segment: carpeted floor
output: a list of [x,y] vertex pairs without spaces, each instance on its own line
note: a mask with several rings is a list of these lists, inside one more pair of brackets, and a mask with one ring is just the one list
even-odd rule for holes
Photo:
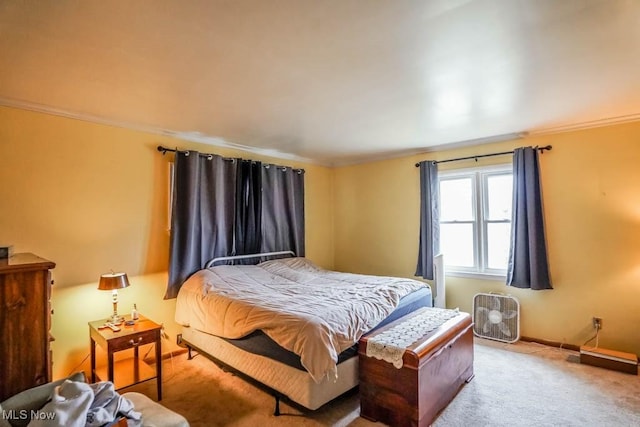
[[[437,427],[460,426],[640,426],[640,377],[580,364],[577,352],[521,342],[513,345],[508,345],[476,338],[474,366],[476,377],[464,387],[433,424]],[[206,426],[381,426],[359,417],[359,402],[357,389],[313,412],[304,412],[283,402],[280,410],[287,415],[273,416],[274,401],[271,396],[240,378],[219,369],[214,363],[200,355],[189,362],[184,354],[164,361],[163,399],[162,404],[184,415],[193,427]],[[141,391],[155,399],[155,382],[151,381],[122,391]]]

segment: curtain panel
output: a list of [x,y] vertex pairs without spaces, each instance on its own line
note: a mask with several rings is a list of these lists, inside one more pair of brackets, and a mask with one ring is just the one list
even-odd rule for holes
[[513,200],[511,239],[506,285],[521,288],[528,288],[536,290],[552,289],[549,272],[541,190],[539,164],[539,153],[537,147],[522,147],[514,150],[513,163]]
[[270,165],[262,169],[262,203],[263,207],[262,214],[262,238],[260,252],[268,252],[288,250],[294,251],[297,256],[305,257],[304,195],[304,174],[301,170],[297,170],[287,167]]
[[230,159],[215,155],[203,155],[195,151],[176,152],[170,243],[169,276],[165,299],[175,298],[182,284],[189,276],[203,267],[207,261],[217,257],[284,250],[292,250],[299,256],[304,256],[304,172],[300,170],[241,159]]
[[201,156],[197,151],[177,152],[175,159],[174,198],[172,202],[172,212],[169,265],[169,283],[164,299],[175,298],[181,284],[194,272],[201,268],[205,262],[214,257],[227,255],[232,248],[234,233],[236,194],[235,188],[227,184],[235,181],[238,162],[232,159],[225,159],[217,155]]
[[419,246],[417,266],[415,275],[430,280],[434,280],[434,256],[438,254],[440,249],[440,231],[439,222],[440,218],[439,199],[438,167],[436,161],[423,161],[419,163],[420,177],[420,223]]
[[[231,255],[251,254],[260,252],[261,241],[262,195],[262,171],[263,167],[261,162],[246,160],[239,160],[236,179],[236,213],[233,249]],[[241,264],[252,264],[254,260],[237,260],[236,263]]]

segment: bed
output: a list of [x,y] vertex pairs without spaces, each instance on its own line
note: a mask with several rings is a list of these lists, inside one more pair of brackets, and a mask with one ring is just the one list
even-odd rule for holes
[[[309,409],[314,410],[356,386],[358,382],[357,342],[364,335],[419,308],[432,306],[431,291],[427,284],[416,280],[342,273],[319,268],[305,258],[291,257],[262,262],[255,265],[222,265],[206,267],[192,275],[181,287],[176,303],[176,322],[182,325],[181,338],[182,343],[233,369],[267,387],[276,396],[276,415],[280,396]],[[257,254],[240,258],[261,256]]]

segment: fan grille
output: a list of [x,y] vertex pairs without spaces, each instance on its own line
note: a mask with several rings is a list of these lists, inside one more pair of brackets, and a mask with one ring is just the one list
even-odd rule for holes
[[511,343],[518,341],[520,337],[520,329],[519,322],[520,318],[519,303],[515,297],[498,294],[481,293],[474,296],[473,305],[474,335],[481,337]]

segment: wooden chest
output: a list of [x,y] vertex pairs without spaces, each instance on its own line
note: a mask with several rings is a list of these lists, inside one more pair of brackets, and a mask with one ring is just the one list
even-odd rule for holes
[[361,339],[359,345],[359,361],[361,416],[370,420],[383,422],[392,426],[428,426],[456,395],[462,385],[473,378],[473,336],[471,315],[464,313],[460,313],[406,348],[402,356],[403,365],[399,370],[389,362],[365,355],[368,340],[419,314],[412,313],[392,323]]

